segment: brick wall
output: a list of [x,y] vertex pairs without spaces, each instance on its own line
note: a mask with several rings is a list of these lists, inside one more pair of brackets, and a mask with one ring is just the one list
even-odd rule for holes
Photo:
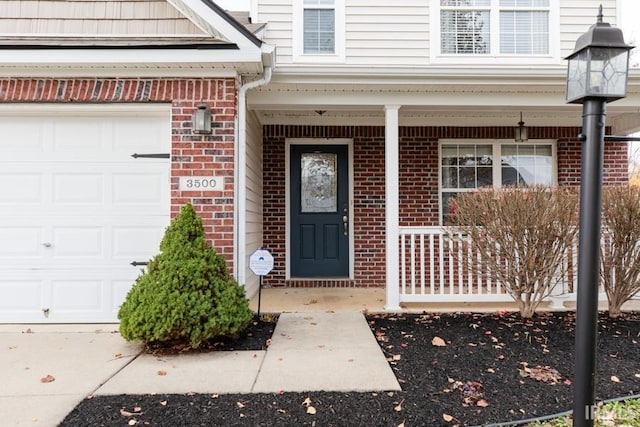
[[[353,140],[354,150],[354,220],[353,229],[355,242],[354,281],[344,281],[344,286],[385,286],[385,230],[384,127],[339,126],[335,127],[273,125],[264,127],[264,245],[273,253],[276,260],[274,271],[265,278],[265,284],[276,286],[322,286],[324,281],[285,281],[285,197],[286,193],[285,158],[285,138],[349,138]],[[430,226],[439,224],[438,177],[438,140],[448,138],[487,139],[508,139],[513,137],[513,127],[460,128],[456,127],[401,127],[399,132],[400,144],[400,226]],[[528,128],[529,139],[554,139],[558,141],[558,181],[560,185],[580,185],[580,172],[581,144],[576,138],[581,128]],[[605,150],[605,184],[625,184],[627,180],[627,143],[607,143]],[[330,281],[327,286],[339,286],[339,282]]]
[[[0,79],[0,102],[71,103],[171,103],[171,214],[173,218],[185,203],[191,202],[203,221],[208,238],[213,246],[225,256],[231,269],[233,260],[234,154],[234,142],[236,106],[236,83],[234,79]],[[178,177],[194,175],[213,176],[224,176],[225,187],[223,192],[199,191],[178,191]],[[214,123],[213,135],[194,135],[191,131],[191,115],[201,103],[210,106]]]

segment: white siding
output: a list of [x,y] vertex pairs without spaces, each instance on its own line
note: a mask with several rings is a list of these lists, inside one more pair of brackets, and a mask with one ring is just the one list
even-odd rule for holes
[[564,58],[573,52],[577,38],[596,22],[598,7],[602,3],[603,9],[604,21],[616,26],[616,0],[560,0],[560,25],[561,29],[560,38],[560,42],[561,56]]
[[[247,257],[257,249],[262,247],[263,241],[263,231],[262,233],[263,221],[262,217],[263,211],[263,175],[262,134],[262,128],[254,113],[249,111],[247,115],[248,119],[246,141],[246,154],[247,174],[246,183],[247,187],[246,200],[246,251]],[[245,286],[248,298],[252,296],[258,291],[259,279],[247,267]]]
[[[430,56],[429,46],[430,40],[430,0],[345,0],[346,4],[346,60],[344,66],[429,66]],[[557,65],[564,65],[562,58],[572,52],[577,37],[595,23],[598,7],[602,3],[604,7],[605,21],[615,25],[616,21],[616,0],[551,0],[552,4],[559,1],[559,7],[551,10],[559,10],[560,35],[551,39],[559,44],[560,57]],[[266,42],[277,46],[277,63],[284,66],[295,65],[292,53],[293,21],[293,0],[258,0],[257,22],[268,22],[265,38]]]

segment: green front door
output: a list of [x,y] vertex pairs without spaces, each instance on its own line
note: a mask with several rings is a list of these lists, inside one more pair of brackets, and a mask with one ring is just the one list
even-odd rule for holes
[[346,145],[292,145],[290,155],[291,183],[290,187],[291,215],[290,245],[291,251],[291,277],[349,277],[349,218],[348,150]]

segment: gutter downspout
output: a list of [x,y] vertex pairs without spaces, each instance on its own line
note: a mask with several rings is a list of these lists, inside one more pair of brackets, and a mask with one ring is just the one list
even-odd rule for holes
[[[273,65],[264,67],[263,77],[257,80],[251,81],[241,86],[238,95],[238,112],[236,122],[237,135],[236,133],[237,149],[235,172],[235,197],[236,201],[235,206],[235,254],[234,271],[236,279],[242,286],[246,285],[247,254],[246,251],[246,198],[247,194],[246,189],[246,173],[247,169],[246,162],[247,153],[246,148],[247,117],[246,98],[247,91],[269,83],[271,79]],[[253,295],[246,295],[250,298]]]

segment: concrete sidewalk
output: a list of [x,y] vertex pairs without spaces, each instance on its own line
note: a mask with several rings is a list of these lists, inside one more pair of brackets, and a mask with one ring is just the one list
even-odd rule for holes
[[285,313],[280,316],[269,348],[265,351],[216,352],[162,357],[142,354],[140,345],[127,343],[117,334],[117,325],[52,325],[0,325],[0,373],[3,385],[0,391],[0,419],[3,425],[56,426],[83,399],[90,395],[166,393],[246,393],[292,391],[366,391],[401,390],[398,383],[362,314],[356,312],[316,313]]

